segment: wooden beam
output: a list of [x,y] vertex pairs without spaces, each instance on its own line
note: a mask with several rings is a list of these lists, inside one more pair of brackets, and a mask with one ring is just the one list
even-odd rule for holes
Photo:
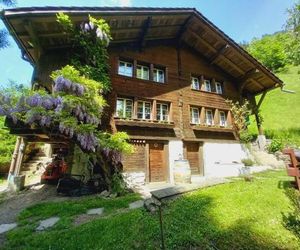
[[240,83],[239,87],[239,91],[240,95],[242,94],[243,90],[247,84],[248,83],[248,79],[251,78],[259,73],[259,70],[255,68],[253,69],[252,69],[245,73],[242,77],[238,78],[238,82]]
[[144,24],[142,28],[141,35],[139,39],[139,47],[141,51],[145,46],[146,44],[146,37],[149,31],[149,29],[151,25],[152,21],[152,17],[150,15],[144,22]]
[[188,26],[190,25],[192,21],[191,21],[194,15],[192,13],[185,21],[179,30],[176,36],[177,44],[178,42],[178,47],[181,46],[182,40],[184,35],[187,30]]
[[267,91],[263,92],[262,96],[261,96],[259,101],[257,105],[257,109],[259,109],[267,93]]
[[224,46],[213,56],[212,57],[210,60],[210,63],[211,65],[215,63],[216,61],[220,56],[221,54],[222,56],[229,47],[230,49],[230,46],[231,45],[227,44]]
[[[218,50],[208,42],[202,37],[193,31],[189,29],[189,32],[198,39],[199,43],[200,42],[210,50],[215,53],[218,53]],[[238,66],[229,59],[223,55],[221,54],[218,56],[221,57],[224,61],[241,74],[242,74],[246,73]]]
[[37,61],[42,53],[42,48],[40,42],[40,41],[37,34],[35,28],[34,30],[34,26],[32,22],[28,20],[25,20],[24,22],[24,26],[29,35],[31,43],[33,44],[35,60],[36,59]]

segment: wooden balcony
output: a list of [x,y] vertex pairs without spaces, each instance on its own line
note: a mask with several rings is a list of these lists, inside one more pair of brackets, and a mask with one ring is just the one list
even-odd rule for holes
[[171,129],[175,127],[174,122],[164,122],[156,120],[150,120],[132,119],[124,119],[115,117],[114,120],[116,125],[119,126],[125,126],[142,127],[161,128],[166,128]]

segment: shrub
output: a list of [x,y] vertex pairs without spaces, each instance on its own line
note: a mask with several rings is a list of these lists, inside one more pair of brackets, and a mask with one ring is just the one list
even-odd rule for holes
[[245,131],[240,132],[239,138],[240,136],[240,141],[244,143],[248,143],[252,141],[254,138],[253,134],[249,133],[248,130],[243,130]]
[[253,166],[254,165],[254,161],[248,158],[244,158],[246,159],[242,159],[241,162],[246,166]]
[[271,143],[267,148],[268,152],[270,153],[274,153],[278,151],[281,151],[282,150],[284,145],[283,144],[282,140],[274,139],[273,139]]

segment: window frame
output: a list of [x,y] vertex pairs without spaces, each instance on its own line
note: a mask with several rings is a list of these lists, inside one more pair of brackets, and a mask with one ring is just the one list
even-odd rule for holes
[[[132,63],[132,62],[128,60],[129,61],[125,60],[120,60],[119,58],[118,63],[118,75],[129,77],[133,77],[134,69],[134,63]],[[129,65],[130,63],[131,67],[131,75],[129,75],[125,73],[120,72],[120,63],[124,63],[125,71],[126,73],[126,67],[129,67],[126,65]]]
[[[134,103],[132,99],[128,98],[118,97],[116,103],[116,108],[115,117],[122,119],[132,119],[134,111],[133,106]],[[126,114],[126,107],[127,103],[125,102],[130,101],[131,103],[131,117],[127,117]],[[122,116],[119,116],[118,111],[118,100],[122,100],[123,102],[123,107],[122,114],[123,112]]]
[[[207,92],[212,92],[212,90],[211,81],[206,79],[204,81],[204,90]],[[209,89],[207,89],[207,86],[209,86]],[[208,84],[210,85],[207,85]]]
[[[219,111],[219,123],[220,127],[227,127],[227,125],[226,112],[224,111]],[[225,115],[224,116],[224,125],[222,122],[222,118],[221,120],[222,115],[221,114]]]
[[[143,80],[150,80],[150,67],[145,65],[139,64],[136,65],[136,71],[135,69],[136,73],[136,78]],[[148,71],[148,73],[147,78],[143,78],[144,74],[144,69],[147,69]],[[138,67],[141,67],[141,77],[138,77]]]
[[[157,83],[166,83],[166,78],[165,73],[166,75],[166,70],[159,68],[154,66],[152,72],[152,80]],[[161,72],[163,73],[163,81],[159,81],[159,78],[158,75],[159,77],[158,73]],[[155,80],[156,76],[158,80]],[[157,73],[154,72],[157,71]]]
[[[198,124],[199,126],[200,122],[200,112],[199,108],[195,107],[190,107],[190,114],[191,124]],[[198,117],[197,118],[197,122],[195,122],[194,111],[197,110]]]
[[[191,87],[193,90],[197,90],[200,91],[200,81],[198,77],[196,77],[192,76],[191,78],[192,84],[191,82]],[[198,86],[198,88],[193,87],[196,86],[194,84],[194,80],[197,80]]]
[[[136,115],[137,119],[146,120],[152,120],[152,103],[149,101],[138,100],[137,103],[137,113]],[[149,103],[150,110],[149,115],[150,113],[150,117],[148,118],[146,118],[145,105],[147,103]],[[142,118],[137,117],[139,116],[139,110],[138,112],[139,107],[139,103],[143,103],[142,109],[143,108],[142,114]]]
[[[205,109],[205,124],[209,126],[213,126],[214,124],[214,117],[213,110],[211,109]],[[208,123],[208,113],[212,114],[211,115],[211,123]]]
[[[156,120],[164,122],[169,122],[169,104],[161,102],[156,102]],[[164,104],[167,108],[166,111],[167,109],[167,116],[166,114],[167,119],[166,120],[162,119],[163,117],[163,109],[161,108]],[[158,106],[160,106],[160,110],[159,111],[161,112],[158,112]],[[158,119],[158,116],[160,116],[160,119]]]
[[[223,90],[222,85],[220,82],[215,82],[215,87],[217,95],[218,94],[223,94]],[[220,90],[219,92],[218,90],[218,85]]]

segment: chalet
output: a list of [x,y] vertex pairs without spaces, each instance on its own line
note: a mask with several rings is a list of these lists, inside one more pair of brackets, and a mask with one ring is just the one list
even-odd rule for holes
[[[231,112],[225,99],[236,100],[247,98],[253,105],[253,111],[258,119],[257,110],[267,92],[283,85],[282,81],[260,63],[194,8],[147,8],[73,7],[31,7],[5,10],[2,14],[3,21],[17,43],[22,53],[22,57],[35,67],[33,81],[49,89],[49,73],[68,63],[70,40],[67,34],[63,33],[56,21],[56,13],[63,12],[70,15],[73,21],[79,23],[87,18],[88,14],[105,19],[110,24],[113,39],[108,48],[111,71],[112,90],[108,99],[110,107],[104,117],[110,124],[114,131],[126,131],[130,136],[130,141],[135,147],[135,153],[123,157],[124,170],[129,176],[142,178],[146,182],[173,182],[174,159],[184,158],[189,161],[192,173],[196,176],[213,176],[221,169],[235,162],[240,163],[242,158],[246,157],[242,147],[238,140]],[[256,105],[255,96],[262,94],[261,100]]]

